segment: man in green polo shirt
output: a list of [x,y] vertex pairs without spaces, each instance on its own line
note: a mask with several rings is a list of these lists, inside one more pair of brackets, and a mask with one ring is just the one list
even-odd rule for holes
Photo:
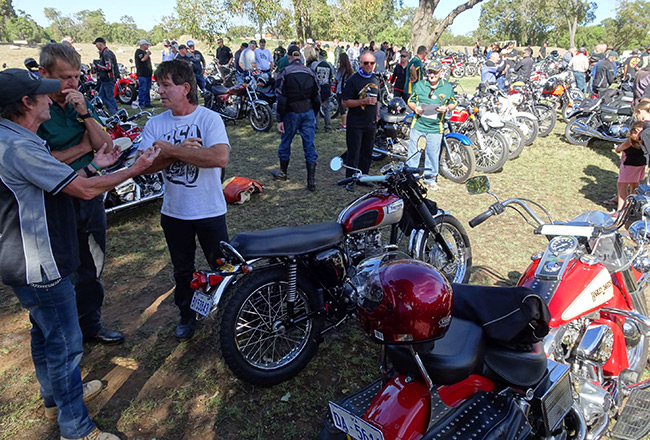
[[[78,90],[81,62],[80,56],[75,49],[60,43],[44,45],[40,55],[40,72],[43,78],[56,79],[60,80],[62,85],[60,91],[50,95],[53,103],[50,107],[51,118],[40,126],[37,134],[47,141],[53,156],[60,161],[69,165],[75,170],[84,169],[98,169],[93,162],[94,153],[106,144],[109,152],[112,148],[112,141],[109,135],[100,124],[98,115]],[[74,199],[80,255],[80,266],[71,278],[75,288],[79,321],[84,341],[92,341],[107,344],[121,344],[124,339],[121,333],[103,327],[100,322],[104,291],[100,278],[103,268],[106,245],[106,218],[102,194],[90,200]]]
[[440,151],[444,129],[443,122],[445,112],[453,110],[456,106],[453,86],[442,78],[442,63],[438,60],[431,60],[426,67],[427,77],[415,84],[407,105],[416,113],[410,134],[407,165],[411,167],[418,167],[420,160],[420,154],[417,149],[417,142],[422,135],[426,138],[425,161],[425,168],[433,173],[433,178],[425,178],[425,183],[430,190],[438,190],[437,180]]
[[418,81],[422,80],[423,63],[427,53],[427,50],[425,46],[419,46],[416,53],[409,62],[405,70],[406,72],[406,76],[404,88],[404,100],[408,101],[408,97],[413,91],[413,87]]

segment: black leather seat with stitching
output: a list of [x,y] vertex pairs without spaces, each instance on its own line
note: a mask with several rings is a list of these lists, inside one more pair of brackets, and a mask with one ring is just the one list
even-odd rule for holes
[[336,222],[326,222],[293,227],[282,227],[259,231],[241,233],[237,234],[230,240],[230,244],[245,258],[274,257],[303,254],[316,251],[333,246],[343,241],[344,235],[342,225]]
[[489,369],[483,373],[489,377],[497,376],[509,384],[525,387],[536,385],[541,380],[545,373],[547,368],[547,360],[541,341],[532,346],[532,351],[526,352],[510,349],[497,344],[490,344],[485,351],[484,362]]

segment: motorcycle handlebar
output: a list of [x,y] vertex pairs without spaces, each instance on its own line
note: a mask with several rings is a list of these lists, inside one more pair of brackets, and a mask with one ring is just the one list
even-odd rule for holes
[[493,214],[490,208],[488,210],[480,214],[469,221],[469,225],[472,229],[479,225],[485,221],[493,215]]

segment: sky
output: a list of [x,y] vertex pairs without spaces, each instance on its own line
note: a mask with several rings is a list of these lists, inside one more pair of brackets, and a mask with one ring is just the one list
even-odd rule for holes
[[[175,2],[171,0],[159,1],[161,0],[111,0],[101,7],[85,0],[67,0],[55,5],[49,0],[13,0],[14,9],[20,9],[31,15],[36,22],[45,28],[50,24],[43,14],[44,7],[53,7],[61,12],[65,16],[87,9],[91,10],[102,9],[108,22],[117,22],[123,15],[131,15],[140,28],[149,30],[161,22],[162,17],[173,13]],[[480,3],[473,8],[460,14],[450,28],[455,35],[463,35],[477,28],[480,14]],[[597,6],[595,24],[608,17],[614,17],[615,0],[596,0]],[[444,18],[450,11],[463,2],[463,0],[441,0],[439,5],[434,14],[438,19]],[[417,6],[419,0],[404,0],[404,7]]]

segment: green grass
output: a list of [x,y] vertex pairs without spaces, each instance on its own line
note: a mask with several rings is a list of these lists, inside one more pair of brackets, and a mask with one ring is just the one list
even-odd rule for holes
[[[214,344],[216,332],[212,318],[203,320],[192,342],[179,344],[172,338],[177,316],[172,294],[157,305],[158,298],[173,287],[172,269],[159,222],[160,202],[109,216],[107,263],[103,277],[107,292],[103,322],[126,331],[127,344],[116,347],[88,347],[81,366],[91,379],[104,377],[118,370],[116,357],[130,359],[135,366],[126,379],[105,399],[89,404],[91,414],[106,431],[119,431],[131,440],[199,438],[240,439],[300,439],[317,437],[328,403],[356,390],[378,377],[379,346],[369,341],[353,320],[326,337],[317,356],[298,377],[271,388],[254,387],[236,380],[222,363]],[[277,167],[278,133],[255,133],[245,120],[227,126],[232,149],[226,176],[242,175],[264,183],[264,193],[254,195],[245,205],[229,206],[227,221],[230,234],[266,228],[336,220],[339,211],[364,192],[349,193],[335,183],[344,174],[328,170],[329,159],[345,151],[345,132],[317,133],[315,146],[319,155],[315,193],[306,190],[306,173],[300,140],[296,138],[289,170],[290,182],[275,182],[269,172]],[[563,140],[564,123],[560,122],[548,138],[538,139],[515,160],[507,162],[501,173],[490,175],[493,191],[502,198],[525,197],[545,205],[557,220],[567,220],[586,210],[604,210],[600,202],[615,193],[618,162],[610,144],[596,143],[588,147],[574,147]],[[471,282],[490,284],[514,284],[530,262],[529,256],[544,249],[545,241],[511,211],[472,229],[467,226],[475,259]],[[41,417],[36,380],[22,380],[23,374],[33,374],[27,344],[6,346],[0,353],[3,363],[16,352],[23,354],[21,366],[8,369],[0,363],[0,439],[20,439],[25,430],[36,433],[32,438],[56,438],[56,426],[45,422]],[[464,224],[494,202],[490,195],[468,196],[463,186],[441,180],[441,190],[432,195],[441,207],[456,216]],[[26,318],[9,289],[1,290],[0,322],[5,326]],[[207,267],[202,254],[197,253],[197,267]],[[371,173],[377,173],[384,162],[373,164]],[[463,88],[470,92],[474,87],[467,81]]]

